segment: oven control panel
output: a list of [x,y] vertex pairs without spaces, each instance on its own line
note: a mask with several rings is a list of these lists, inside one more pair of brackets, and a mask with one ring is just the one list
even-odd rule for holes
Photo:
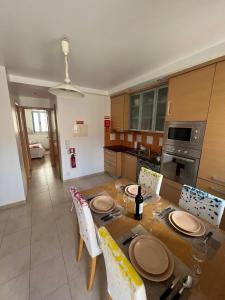
[[200,158],[201,152],[199,150],[193,149],[182,147],[177,146],[177,147],[170,145],[164,145],[163,150],[163,151],[168,152],[172,154],[184,157],[191,157]]

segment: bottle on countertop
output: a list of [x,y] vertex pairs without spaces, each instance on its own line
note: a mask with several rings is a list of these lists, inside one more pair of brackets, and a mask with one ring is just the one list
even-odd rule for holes
[[135,198],[135,214],[134,216],[136,220],[140,220],[142,219],[143,209],[143,198],[141,192],[141,185],[139,185],[138,188],[138,193]]

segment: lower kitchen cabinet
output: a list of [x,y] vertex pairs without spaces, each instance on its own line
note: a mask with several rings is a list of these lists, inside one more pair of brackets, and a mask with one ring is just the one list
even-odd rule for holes
[[[205,191],[220,198],[225,199],[225,187],[224,185],[220,185],[211,181],[204,180],[204,179],[199,178],[198,177],[196,186],[201,190]],[[223,228],[221,229],[225,230],[225,213],[223,213],[223,216],[221,222],[220,228]]]
[[104,152],[104,168],[106,172],[112,176],[116,177],[120,177],[121,175],[121,152],[117,152],[107,149],[105,149]]
[[178,205],[179,201],[181,195],[182,185],[176,182],[170,180],[164,177],[162,183],[160,192],[160,196],[177,205]]
[[130,179],[132,181],[136,182],[136,177],[137,161],[137,157],[131,155],[126,153],[122,153],[122,177],[124,177]]

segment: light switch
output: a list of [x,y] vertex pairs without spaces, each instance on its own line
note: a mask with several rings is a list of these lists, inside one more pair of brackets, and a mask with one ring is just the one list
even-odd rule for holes
[[136,141],[141,143],[142,141],[142,136],[141,135],[137,135],[136,137]]
[[153,144],[153,136],[147,136],[147,144]]
[[110,139],[111,141],[116,139],[116,137],[115,133],[111,133],[110,135]]
[[120,140],[124,140],[124,134],[122,132],[120,135]]
[[159,139],[159,146],[162,146],[163,144],[163,138],[161,136]]
[[133,142],[133,135],[132,134],[128,134],[128,142]]
[[70,147],[70,140],[65,140],[65,148],[68,150]]

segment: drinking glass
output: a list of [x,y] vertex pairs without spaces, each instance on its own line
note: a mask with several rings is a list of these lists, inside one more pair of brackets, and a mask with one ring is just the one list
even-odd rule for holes
[[128,201],[129,201],[128,197],[124,192],[123,197],[123,207],[124,215],[127,215],[128,209]]
[[152,212],[153,220],[156,221],[156,217],[160,212],[161,214],[162,208],[162,201],[161,203],[160,199],[156,200],[152,205]]
[[120,181],[116,181],[115,183],[115,187],[118,193],[123,193],[123,185]]
[[200,239],[195,239],[197,240],[193,240],[192,251],[192,257],[194,261],[193,268],[196,275],[201,275],[202,271],[200,265],[200,263],[204,262],[206,260],[207,256],[207,245],[204,241]]
[[161,202],[158,200],[154,201],[151,205],[152,205],[152,215],[151,222],[151,226],[150,230],[152,234],[153,232],[154,225],[157,223],[157,218],[156,218],[158,213],[161,212]]

